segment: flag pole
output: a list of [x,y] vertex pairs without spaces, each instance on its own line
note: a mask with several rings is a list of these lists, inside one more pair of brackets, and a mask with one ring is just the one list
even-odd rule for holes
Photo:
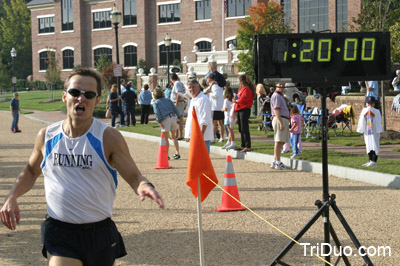
[[225,27],[224,23],[225,19],[225,1],[227,0],[222,0],[222,3],[223,7],[221,8],[222,12],[222,47],[221,51],[224,51],[225,44],[224,40],[225,38],[224,34],[225,36]]
[[202,218],[201,198],[200,187],[200,177],[197,178],[197,206],[198,224],[199,244],[200,265],[201,266],[205,266],[204,252],[203,237]]

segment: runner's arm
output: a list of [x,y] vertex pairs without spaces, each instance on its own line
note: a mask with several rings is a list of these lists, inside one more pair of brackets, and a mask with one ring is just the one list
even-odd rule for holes
[[122,177],[131,187],[139,196],[142,201],[147,197],[151,198],[157,203],[160,208],[164,208],[164,204],[162,199],[158,192],[152,187],[153,186],[146,184],[150,182],[141,174],[134,161],[130,154],[129,149],[125,140],[119,131],[115,129],[111,128],[107,128],[104,133],[104,149],[106,157],[110,165],[114,165]]

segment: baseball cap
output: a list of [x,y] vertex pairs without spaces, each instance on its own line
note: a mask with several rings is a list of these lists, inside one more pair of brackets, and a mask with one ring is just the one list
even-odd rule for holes
[[210,78],[214,80],[214,74],[210,72],[206,74],[205,78]]
[[376,101],[375,97],[373,96],[367,96],[365,100],[365,103],[375,103]]

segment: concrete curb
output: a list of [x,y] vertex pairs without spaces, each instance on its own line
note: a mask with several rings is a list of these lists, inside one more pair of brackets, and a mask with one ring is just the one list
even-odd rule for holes
[[[387,174],[356,169],[328,164],[328,174],[334,176],[381,186],[392,188],[400,188],[400,175]],[[240,159],[267,164],[271,164],[273,160],[273,156],[271,155],[258,153],[254,152],[246,153],[231,150],[227,151],[215,146],[211,146],[211,153],[224,156],[229,155],[233,158]],[[322,163],[312,162],[282,157],[281,159],[283,163],[289,166],[293,169],[301,171],[322,174]],[[150,136],[142,134],[120,131],[123,136],[155,142],[160,142],[160,137]],[[180,147],[189,148],[189,143],[183,141],[179,141]]]

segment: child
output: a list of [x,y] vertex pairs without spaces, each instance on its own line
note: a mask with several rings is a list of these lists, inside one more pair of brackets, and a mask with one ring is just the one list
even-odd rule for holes
[[301,138],[301,134],[302,128],[303,118],[300,114],[298,107],[296,105],[292,105],[290,109],[291,121],[291,127],[289,131],[291,135],[290,141],[292,149],[292,154],[291,158],[294,158],[299,155],[299,149],[298,145]]
[[376,166],[379,153],[379,144],[380,134],[382,131],[381,118],[381,114],[378,109],[374,108],[376,100],[374,96],[367,96],[365,100],[366,105],[361,112],[358,122],[357,132],[364,133],[364,138],[366,146],[366,151],[369,157],[369,161],[362,166],[370,167],[371,166]]
[[236,147],[234,135],[234,128],[236,117],[234,110],[234,103],[232,102],[234,95],[233,91],[231,87],[227,87],[224,92],[224,102],[223,107],[220,111],[224,111],[224,125],[226,125],[229,133],[228,136],[228,140],[226,144],[221,148],[225,149],[235,149]]

